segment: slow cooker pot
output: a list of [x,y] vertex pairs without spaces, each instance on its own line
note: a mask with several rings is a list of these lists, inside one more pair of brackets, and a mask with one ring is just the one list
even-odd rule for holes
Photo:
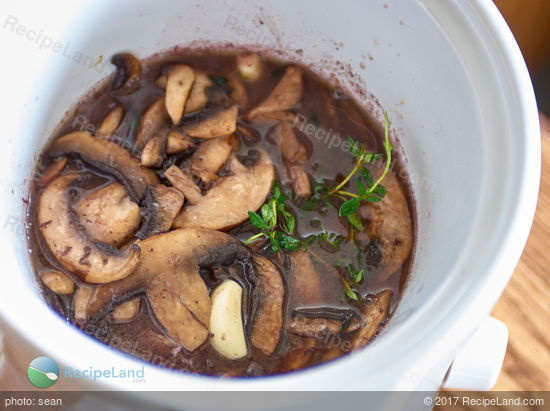
[[[464,364],[475,358],[472,348],[495,353],[493,364],[480,366],[481,377],[503,358],[506,331],[486,318],[512,273],[526,241],[536,204],[540,171],[540,144],[537,111],[529,76],[514,38],[493,3],[488,0],[377,0],[340,2],[219,0],[203,1],[96,1],[32,3],[5,1],[1,35],[5,61],[2,86],[3,137],[0,153],[1,183],[0,217],[4,219],[0,233],[3,281],[0,290],[0,320],[7,339],[8,357],[23,370],[37,355],[47,355],[62,366],[81,368],[140,368],[144,363],[104,345],[67,324],[45,304],[34,282],[24,230],[28,184],[37,156],[65,112],[89,88],[113,70],[106,62],[113,53],[127,49],[142,58],[175,45],[197,47],[216,46],[267,49],[282,57],[300,61],[327,75],[334,73],[343,86],[379,118],[383,108],[389,112],[393,135],[403,150],[417,206],[418,236],[411,276],[398,307],[384,333],[366,349],[324,365],[280,376],[250,379],[218,379],[176,372],[145,363],[145,381],[138,385],[122,380],[85,381],[86,389],[141,390],[436,390],[464,342],[475,333],[487,344],[469,343],[469,350],[455,366],[454,382],[464,388],[488,388],[495,373],[475,382],[464,377]],[[148,394],[154,401],[167,402],[170,398]]]

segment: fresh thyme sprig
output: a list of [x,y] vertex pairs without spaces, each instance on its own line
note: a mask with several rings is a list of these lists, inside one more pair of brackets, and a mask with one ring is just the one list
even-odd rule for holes
[[343,300],[347,297],[352,300],[357,301],[358,299],[356,287],[363,280],[364,274],[364,269],[357,271],[353,264],[348,264],[347,268],[349,280],[348,280],[343,276],[340,277],[341,281],[344,286],[345,292],[344,296],[342,298]]
[[[385,123],[384,140],[383,144],[386,156],[386,164],[383,173],[373,185],[372,173],[365,167],[363,167],[364,164],[375,161],[383,156],[379,154],[365,153],[365,147],[363,144],[360,149],[353,140],[348,137],[351,148],[351,152],[357,159],[356,165],[348,177],[334,189],[329,192],[329,196],[332,193],[338,193],[342,195],[352,197],[342,204],[339,210],[339,216],[348,216],[354,214],[357,210],[361,201],[378,202],[382,200],[386,193],[386,189],[380,184],[383,179],[389,170],[391,159],[392,146],[389,140],[388,116],[385,112]],[[340,190],[359,169],[361,177],[356,180],[357,188],[359,195]]]
[[[351,137],[347,137],[348,143],[350,147],[350,152],[356,160],[354,167],[351,171],[339,184],[332,188],[328,187],[323,181],[315,187],[314,195],[303,204],[302,208],[306,210],[316,210],[321,201],[326,205],[332,205],[327,199],[333,197],[338,198],[344,201],[338,209],[338,215],[341,217],[346,217],[349,223],[352,237],[354,228],[360,231],[364,228],[360,218],[356,213],[362,201],[374,202],[378,202],[382,200],[386,193],[386,189],[382,186],[381,182],[388,173],[391,162],[391,156],[392,146],[389,140],[389,124],[387,112],[385,114],[384,137],[383,146],[385,150],[386,163],[383,171],[380,177],[375,181],[370,171],[365,165],[377,161],[385,156],[381,154],[368,152],[364,144],[358,145]],[[356,183],[357,193],[350,192],[346,187],[350,181],[358,172],[359,174]]]
[[[274,181],[269,201],[263,205],[260,210],[261,215],[252,211],[248,212],[250,222],[255,227],[262,231],[246,240],[245,245],[257,238],[264,236],[268,238],[274,252],[278,252],[282,248],[288,250],[298,250],[302,244],[300,240],[292,235],[295,230],[295,218],[284,203],[289,199],[283,192],[277,181]],[[279,226],[283,229],[278,231]]]

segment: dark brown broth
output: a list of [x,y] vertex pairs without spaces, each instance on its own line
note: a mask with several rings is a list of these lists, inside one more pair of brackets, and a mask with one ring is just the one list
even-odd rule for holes
[[[300,349],[305,342],[305,338],[285,331],[275,355],[269,357],[252,347],[248,356],[241,360],[229,360],[220,355],[207,342],[191,354],[164,334],[163,328],[158,324],[146,300],[143,296],[140,314],[128,324],[114,324],[105,318],[94,324],[78,325],[88,334],[115,348],[154,364],[186,371],[216,375],[249,376],[272,374],[288,371],[285,361],[287,356]],[[107,84],[92,93],[77,105],[75,112],[58,128],[57,137],[80,128],[79,115],[97,128],[104,117],[117,103],[123,105],[126,115],[115,135],[132,142],[139,125],[140,116],[147,106],[164,93],[153,83],[170,62],[184,63],[212,74],[226,75],[235,70],[235,56],[227,54],[198,53],[194,54],[166,56],[144,68],[142,88],[133,94],[115,98],[109,93]],[[293,112],[303,115],[311,122],[344,138],[347,134],[366,144],[369,151],[382,152],[381,136],[376,132],[369,117],[350,98],[335,91],[323,80],[304,68],[303,73],[304,92],[301,103]],[[325,217],[316,212],[306,212],[300,208],[301,200],[292,197],[288,204],[297,219],[297,235],[303,239],[323,232],[313,220],[321,220],[328,232],[345,236],[337,253],[329,246],[315,243],[309,248],[330,265],[334,266],[343,259],[358,266],[356,247],[348,240],[348,229],[335,210],[329,210]],[[311,155],[305,166],[307,172],[315,180],[325,179],[329,182],[340,180],[353,168],[354,161],[350,154],[339,147],[329,148],[327,142],[309,138],[299,131],[299,138],[306,143]],[[65,272],[79,284],[80,280],[61,266],[52,255],[38,233],[31,229],[29,233],[31,248],[37,252],[32,254],[38,282],[49,305],[70,323],[75,324],[72,297],[57,295],[42,284],[38,275],[42,269],[53,268]],[[408,272],[409,258],[401,269],[383,281],[376,281],[376,271],[368,271],[358,291],[363,299],[382,290],[391,289],[393,294],[390,312],[394,309]],[[266,97],[280,78],[285,63],[266,59],[264,73],[258,81],[245,84],[249,101],[249,107],[253,107]],[[347,301],[342,301],[343,289],[340,279],[316,264],[327,299],[324,305],[335,308],[350,307]],[[285,175],[279,149],[265,138],[270,128],[252,121],[253,126],[261,136],[258,146],[263,148],[270,154],[277,171],[277,179],[283,183],[286,192],[290,194],[290,183],[281,178]],[[90,184],[95,186],[113,181],[113,177],[100,172],[79,159],[72,159],[63,173],[73,170],[85,171],[97,176]],[[314,353],[305,366],[319,364],[335,337],[317,338]],[[288,259],[283,252],[279,260],[267,245],[259,251],[275,262],[282,270],[286,284],[291,281]],[[228,231],[243,241],[258,231],[246,222]],[[41,192],[36,185],[32,188],[30,222],[35,226],[35,201]],[[52,161],[46,148],[37,168],[38,174]],[[181,164],[191,153],[171,156],[170,163]],[[243,143],[241,138],[240,155],[247,156],[252,146]],[[291,304],[286,304],[286,319],[291,315]],[[394,165],[393,170],[400,170],[400,164]],[[250,292],[250,285],[243,284],[246,290]],[[202,272],[205,277],[211,274]],[[351,338],[339,335],[342,339]]]

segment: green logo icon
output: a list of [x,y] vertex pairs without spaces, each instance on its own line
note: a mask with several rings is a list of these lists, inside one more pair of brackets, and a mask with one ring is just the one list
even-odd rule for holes
[[28,377],[30,382],[35,386],[39,388],[46,388],[50,387],[57,381],[59,374],[59,369],[56,363],[51,359],[47,357],[42,356],[34,359],[30,364],[28,368]]

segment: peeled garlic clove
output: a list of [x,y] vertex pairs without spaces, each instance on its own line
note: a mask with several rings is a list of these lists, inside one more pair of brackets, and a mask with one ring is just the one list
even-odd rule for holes
[[240,55],[237,58],[237,69],[239,73],[243,79],[249,81],[253,81],[259,78],[262,73],[262,63],[261,59],[259,55],[255,53]]
[[221,354],[227,358],[234,360],[245,357],[248,352],[243,328],[243,324],[241,304],[243,289],[239,284],[232,280],[226,280],[214,290],[211,296],[212,305],[210,321],[210,331],[212,335],[210,338],[211,345]]

